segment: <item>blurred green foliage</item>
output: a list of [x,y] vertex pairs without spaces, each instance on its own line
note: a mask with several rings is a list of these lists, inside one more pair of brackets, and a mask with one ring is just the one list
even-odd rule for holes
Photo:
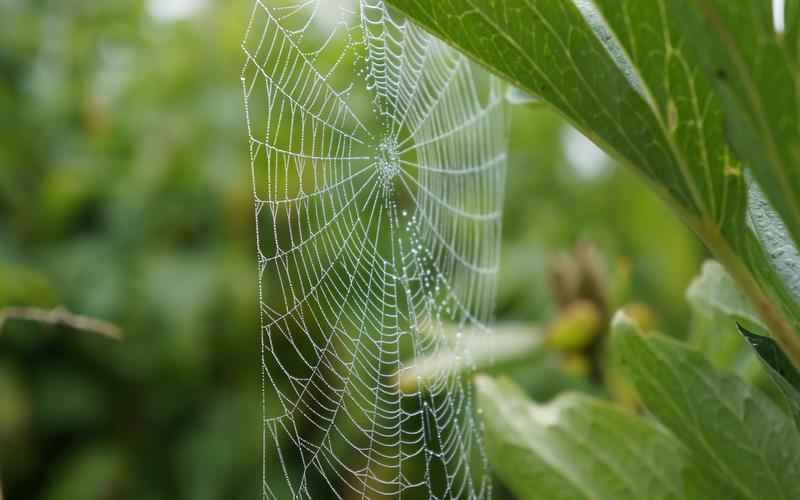
[[[243,60],[239,47],[251,2],[214,2],[182,19],[157,18],[143,1],[0,0],[0,305],[65,306],[74,311],[113,321],[127,332],[122,344],[60,328],[12,322],[0,334],[0,472],[8,499],[256,499],[261,481],[261,402],[254,221],[247,142],[238,75]],[[621,295],[654,305],[661,320],[682,332],[687,317],[683,294],[703,255],[698,243],[630,171],[608,166],[594,176],[582,175],[565,152],[569,134],[561,119],[544,110],[514,107],[498,320],[537,323],[551,317],[556,308],[546,282],[551,258],[582,240],[594,241],[608,262],[613,280],[621,276]]]

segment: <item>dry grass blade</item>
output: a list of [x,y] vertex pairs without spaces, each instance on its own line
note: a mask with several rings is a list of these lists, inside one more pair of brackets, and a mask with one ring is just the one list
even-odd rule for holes
[[[65,326],[72,329],[92,333],[120,341],[124,335],[122,329],[112,323],[86,316],[75,314],[62,307],[49,310],[31,307],[7,307],[0,310],[0,335],[6,322],[11,320],[36,322],[56,326]],[[0,500],[3,500],[2,496],[0,492]]]

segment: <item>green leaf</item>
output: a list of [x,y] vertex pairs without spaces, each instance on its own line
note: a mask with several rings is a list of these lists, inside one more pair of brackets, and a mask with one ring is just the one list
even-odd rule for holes
[[776,33],[773,21],[772,1],[688,0],[687,5],[702,13],[706,22],[699,25],[693,22],[683,23],[682,28],[694,41],[695,54],[702,61],[707,74],[715,83],[725,109],[728,135],[738,154],[753,173],[771,202],[785,222],[796,243],[800,243],[800,122],[800,65],[798,61],[798,36],[800,28],[800,12],[795,1],[790,1],[786,19],[786,34]]
[[[785,372],[787,378],[795,376],[798,383],[796,387],[800,388],[800,375],[777,344],[770,338],[750,331],[764,332],[766,327],[761,322],[746,297],[737,290],[733,281],[720,265],[713,261],[706,261],[703,266],[702,274],[694,280],[687,291],[687,298],[696,313],[693,319],[691,341],[714,366],[732,370],[745,380],[763,389],[781,405],[788,404],[793,415],[800,416],[800,394],[790,385],[786,387],[787,382],[781,374]],[[733,334],[738,329],[741,335]]]
[[735,376],[717,371],[697,352],[674,340],[658,337],[642,337],[626,317],[618,315],[614,322],[613,348],[648,410],[691,450],[696,462],[709,468],[718,485],[729,488],[724,498],[739,499],[800,499],[800,435],[789,415],[759,391]]
[[569,1],[527,2],[520,0],[498,0],[490,2],[480,2],[473,0],[390,0],[391,3],[442,38],[525,91],[538,96],[558,109],[583,132],[617,156],[637,166],[679,201],[680,206],[688,213],[699,215],[698,199],[692,192],[694,188],[687,183],[664,132],[664,124],[646,94],[635,85],[635,72],[626,68],[618,52],[612,55],[595,32],[603,29],[596,16],[584,15],[576,5]]
[[[640,75],[648,92],[652,97],[662,122],[666,122],[670,141],[680,164],[684,166],[688,183],[697,185],[702,201],[702,211],[704,221],[699,226],[689,222],[717,257],[725,264],[752,301],[762,307],[761,313],[784,345],[793,346],[799,362],[797,331],[799,317],[797,304],[787,287],[790,283],[776,273],[773,256],[764,249],[762,232],[754,231],[752,220],[752,192],[745,185],[741,165],[729,153],[723,126],[724,116],[711,79],[702,73],[702,65],[695,56],[700,45],[693,34],[696,26],[702,26],[701,15],[691,2],[704,0],[656,0],[652,3],[633,0],[595,0],[609,25]],[[775,321],[770,303],[780,304],[786,318],[793,328],[784,321]],[[736,307],[742,312],[747,311],[749,324],[762,325],[742,302]],[[754,279],[769,296],[769,300],[759,295],[748,282]],[[737,258],[726,255],[728,249],[733,250]],[[718,233],[724,241],[713,241]],[[738,268],[742,263],[747,267],[747,271]],[[721,0],[727,4],[741,3]],[[707,226],[711,220],[716,227]]]
[[734,281],[716,261],[708,260],[703,264],[701,274],[693,280],[687,290],[686,297],[694,312],[689,340],[692,345],[700,350],[714,366],[733,370],[742,377],[751,382],[761,379],[763,371],[752,350],[741,336],[736,333],[736,323],[741,322],[759,329],[759,331],[766,331],[761,321],[745,296],[737,289]]
[[759,312],[783,346],[789,346],[792,357],[800,363],[800,340],[795,333],[800,323],[800,309],[776,274],[769,258],[747,221],[747,188],[742,168],[729,151],[725,136],[722,110],[712,84],[700,67],[686,51],[694,43],[684,35],[683,23],[702,24],[702,17],[694,10],[680,7],[688,1],[597,0],[597,9],[587,0],[528,1],[524,0],[386,0],[437,35],[522,90],[540,97],[611,155],[641,172],[722,262],[745,293],[759,306]]
[[692,282],[687,290],[686,297],[691,306],[697,311],[710,316],[715,312],[719,312],[723,314],[751,324],[757,325],[762,328],[766,328],[763,324],[748,300],[736,287],[735,282],[717,261],[709,260],[703,263],[701,274]]
[[784,396],[789,406],[796,423],[800,430],[800,374],[782,350],[772,339],[752,333],[740,325],[739,330],[748,343],[758,355],[771,378]]
[[520,500],[635,499],[661,500],[691,498],[713,498],[699,495],[702,484],[696,470],[690,465],[688,452],[673,436],[651,422],[608,403],[575,394],[567,394],[546,405],[536,405],[512,383],[483,376],[476,379],[477,397],[485,422],[487,451],[495,472]]

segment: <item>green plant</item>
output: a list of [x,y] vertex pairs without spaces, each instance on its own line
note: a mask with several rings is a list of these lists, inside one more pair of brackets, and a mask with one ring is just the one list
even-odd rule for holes
[[[509,383],[481,377],[477,383],[478,398],[485,413],[489,453],[499,477],[521,498],[799,498],[800,432],[797,427],[800,306],[798,302],[800,219],[800,8],[794,1],[779,13],[765,0],[554,0],[550,1],[520,0],[387,0],[392,5],[521,90],[554,109],[616,159],[640,172],[703,242],[722,267],[711,262],[688,293],[697,316],[687,344],[654,335],[644,335],[627,315],[618,314],[608,346],[610,371],[618,370],[635,390],[648,414],[644,417],[587,397],[563,396],[548,405],[536,405]],[[783,15],[785,25],[773,23]]]
[[[2,336],[6,322],[13,321],[24,321],[53,327],[62,326],[77,331],[90,333],[113,340],[123,340],[124,332],[116,325],[109,322],[86,316],[74,314],[63,307],[48,310],[32,307],[5,307],[0,309],[0,334]],[[0,474],[0,500],[4,499],[2,479],[2,474]]]

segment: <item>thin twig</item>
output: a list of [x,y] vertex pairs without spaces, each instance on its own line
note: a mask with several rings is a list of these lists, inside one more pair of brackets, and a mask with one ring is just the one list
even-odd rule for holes
[[[86,316],[75,314],[62,307],[58,307],[52,310],[30,307],[8,307],[0,309],[0,335],[2,333],[5,322],[11,320],[36,322],[56,326],[65,326],[72,329],[92,333],[120,341],[124,336],[121,328],[109,322]],[[3,500],[1,492],[0,493],[0,500]]]

